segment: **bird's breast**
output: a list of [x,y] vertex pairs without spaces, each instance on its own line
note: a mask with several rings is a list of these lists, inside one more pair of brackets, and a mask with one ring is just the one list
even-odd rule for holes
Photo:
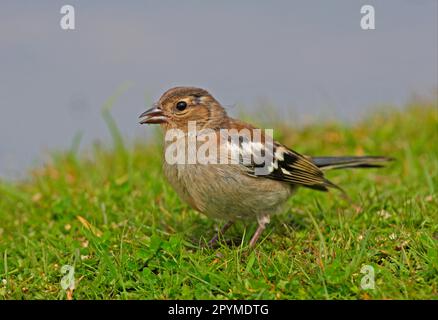
[[246,174],[239,165],[207,164],[168,164],[165,160],[163,170],[167,179],[180,197],[195,209],[207,215],[215,218],[224,219],[254,218],[258,215],[265,214],[274,214],[281,210],[282,206],[290,196],[294,189],[291,185],[281,182],[261,177],[253,177]]

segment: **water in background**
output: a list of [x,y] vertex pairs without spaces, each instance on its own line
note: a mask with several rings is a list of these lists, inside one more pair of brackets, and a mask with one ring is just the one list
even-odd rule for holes
[[[366,1],[376,8],[376,30],[366,31],[360,29],[360,4],[349,0],[329,1],[308,1],[266,3],[238,2],[203,3],[198,1],[157,3],[102,1],[69,1],[76,8],[76,31],[63,31],[59,26],[61,1],[43,1],[33,2],[1,1],[0,13],[0,176],[12,178],[25,174],[26,168],[42,159],[45,150],[68,149],[78,131],[83,135],[82,146],[87,146],[96,138],[107,142],[110,138],[101,114],[102,104],[124,83],[130,84],[114,103],[113,114],[126,138],[147,137],[153,129],[138,125],[137,116],[165,90],[176,85],[194,85],[206,88],[235,115],[240,108],[252,112],[267,100],[281,117],[289,117],[292,124],[310,117],[329,117],[348,121],[366,114],[370,107],[383,104],[402,105],[413,93],[428,94],[437,88],[438,24],[438,2],[434,0],[414,1]],[[271,112],[271,105],[265,112]]]

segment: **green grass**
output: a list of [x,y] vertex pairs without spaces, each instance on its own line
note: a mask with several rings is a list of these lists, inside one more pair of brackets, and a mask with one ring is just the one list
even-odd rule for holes
[[[113,130],[115,143],[113,148],[95,144],[87,154],[77,154],[78,137],[69,152],[54,153],[50,164],[34,169],[23,182],[0,182],[0,299],[67,299],[66,292],[60,287],[62,265],[75,266],[76,287],[72,295],[76,299],[438,299],[438,113],[436,103],[423,102],[410,104],[402,111],[378,112],[353,125],[322,123],[293,130],[281,123],[277,124],[276,138],[302,153],[313,155],[337,155],[364,154],[393,156],[398,160],[385,169],[333,171],[328,173],[329,179],[345,188],[361,210],[357,210],[342,200],[336,192],[324,193],[302,189],[289,201],[289,209],[273,219],[255,250],[248,249],[249,238],[257,225],[240,223],[231,228],[224,239],[234,239],[234,245],[222,240],[218,249],[204,249],[200,245],[213,236],[217,222],[200,215],[181,202],[163,177],[161,170],[161,148],[159,144],[136,143],[128,147],[118,133],[107,108],[103,117]],[[361,289],[361,268],[366,265],[373,266],[375,273],[375,289]]]

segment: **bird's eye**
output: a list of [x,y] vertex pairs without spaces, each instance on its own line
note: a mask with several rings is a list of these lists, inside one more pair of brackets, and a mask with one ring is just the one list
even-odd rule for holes
[[182,111],[186,109],[187,105],[188,104],[184,101],[179,101],[176,105],[176,109],[180,111]]

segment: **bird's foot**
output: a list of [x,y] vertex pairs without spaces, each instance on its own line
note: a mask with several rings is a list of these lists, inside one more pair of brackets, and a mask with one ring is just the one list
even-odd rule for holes
[[217,232],[209,242],[205,245],[203,246],[210,248],[212,248],[216,246],[220,235],[221,237],[234,223],[235,222],[230,220],[222,227],[220,231]]

